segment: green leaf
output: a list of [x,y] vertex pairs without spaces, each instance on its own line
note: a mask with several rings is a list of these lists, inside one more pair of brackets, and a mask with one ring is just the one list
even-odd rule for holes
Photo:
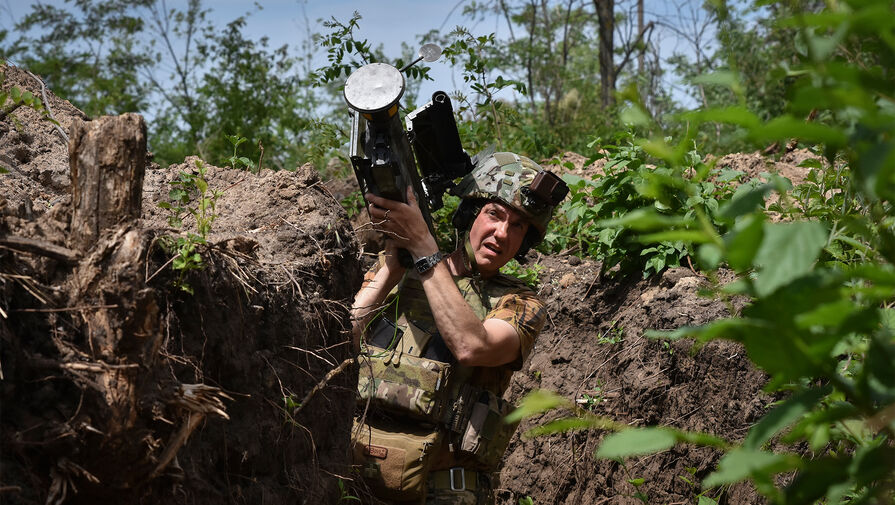
[[730,267],[737,271],[742,272],[752,267],[752,262],[759,249],[764,233],[764,215],[756,214],[745,218],[736,224],[735,229],[727,234],[724,238],[727,254],[727,260]]
[[846,134],[838,128],[817,123],[808,123],[803,120],[790,116],[783,116],[774,119],[761,127],[752,130],[750,137],[754,140],[760,142],[766,142],[783,140],[795,137],[807,142],[822,143],[832,147],[844,146],[848,141]]
[[634,428],[610,435],[605,438],[596,452],[596,457],[607,459],[619,459],[633,456],[658,452],[669,449],[677,443],[677,437],[674,431],[668,428],[658,427]]
[[806,329],[816,326],[836,327],[862,308],[854,303],[851,299],[842,299],[831,303],[823,304],[811,311],[800,314],[796,316],[795,321],[798,327]]
[[721,247],[714,243],[707,243],[700,245],[697,251],[697,255],[700,263],[704,268],[711,270],[717,268],[723,259]]
[[810,410],[833,388],[814,389],[798,392],[761,418],[750,430],[743,444],[744,449],[756,450],[781,430],[793,423]]
[[778,288],[805,274],[811,270],[822,249],[826,243],[828,233],[825,227],[817,222],[796,222],[792,223],[764,223],[764,238],[754,260],[754,264],[760,268],[754,283],[758,296],[766,296]]
[[711,108],[692,112],[684,115],[684,117],[695,121],[704,122],[717,122],[738,125],[751,129],[760,127],[761,123],[758,116],[744,107],[734,106],[735,107]]
[[621,121],[626,124],[637,126],[648,126],[651,120],[647,112],[643,110],[643,108],[636,104],[632,104],[621,111],[619,116]]
[[704,231],[700,230],[669,230],[648,234],[640,235],[636,238],[639,242],[647,244],[651,243],[668,242],[705,243],[713,241],[713,237]]
[[768,480],[775,474],[800,467],[800,461],[797,457],[790,455],[783,455],[752,449],[738,448],[729,452],[720,460],[717,470],[705,478],[702,483],[704,488],[709,488],[741,481],[751,477],[759,476]]
[[643,208],[629,212],[618,218],[598,221],[595,226],[602,227],[622,227],[632,229],[638,231],[648,231],[658,229],[666,228],[684,223],[683,218],[665,216],[660,214],[653,209],[649,208]]
[[730,71],[718,71],[713,73],[700,75],[695,77],[690,81],[694,84],[709,84],[720,85],[732,88],[739,86],[739,77],[737,73]]
[[812,505],[819,499],[824,497],[828,488],[847,479],[848,475],[848,462],[840,458],[822,457],[810,461],[800,470],[793,481],[785,490],[785,503],[796,505]]
[[709,497],[700,494],[699,499],[697,505],[717,505],[717,501]]
[[512,423],[517,422],[524,418],[530,417],[562,406],[569,406],[569,401],[562,397],[552,392],[544,390],[535,390],[526,395],[519,404],[519,407],[504,418],[504,423]]
[[543,425],[531,429],[525,433],[525,437],[535,437],[545,435],[574,431],[592,429],[602,429],[617,430],[621,425],[607,418],[596,416],[585,416],[583,417],[570,417],[554,420]]
[[764,199],[773,188],[771,184],[764,184],[754,188],[748,189],[748,186],[742,186],[743,189],[736,192],[731,200],[724,204],[719,211],[721,216],[729,219],[733,219],[752,212],[761,207],[763,207]]
[[182,189],[177,188],[170,190],[168,196],[171,201],[175,202],[179,202],[183,200],[187,196],[187,192]]

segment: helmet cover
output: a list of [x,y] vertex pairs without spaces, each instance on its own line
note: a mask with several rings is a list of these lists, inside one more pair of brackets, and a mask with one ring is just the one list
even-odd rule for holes
[[544,169],[527,157],[508,152],[496,152],[477,163],[474,169],[459,182],[454,193],[464,199],[479,199],[496,200],[507,205],[520,212],[539,233],[538,242],[545,236],[547,226],[556,206],[535,197],[530,193],[529,189],[536,176]]

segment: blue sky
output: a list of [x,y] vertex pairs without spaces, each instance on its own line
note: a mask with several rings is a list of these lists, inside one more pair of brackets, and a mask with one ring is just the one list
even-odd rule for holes
[[[204,0],[205,7],[211,9],[212,21],[221,26],[241,15],[251,12],[247,19],[246,35],[253,38],[268,37],[273,48],[286,44],[296,49],[308,36],[308,32],[326,32],[319,21],[333,17],[346,22],[356,10],[363,16],[357,38],[366,39],[375,45],[381,44],[387,56],[398,58],[402,42],[415,47],[419,35],[435,29],[445,33],[461,23],[476,34],[496,33],[498,40],[508,34],[502,18],[492,16],[474,24],[462,16],[462,6],[472,0],[259,0],[264,7],[258,11],[255,2],[235,0]],[[688,10],[698,16],[700,2],[696,0],[646,0],[647,20],[665,21],[686,27]],[[430,64],[430,75],[436,80],[423,82],[420,91],[420,99],[439,89],[451,91],[462,87],[458,73],[441,60]],[[0,27],[9,28],[29,11],[35,1],[0,0]],[[654,42],[661,48],[663,59],[676,51],[692,52],[680,38],[661,28],[654,34]],[[183,0],[166,0],[169,8],[184,8],[187,2]],[[679,85],[666,73],[666,85],[673,88]],[[46,4],[63,5],[65,0],[41,0]],[[630,1],[619,1],[616,9],[634,4]],[[674,93],[678,100],[687,100],[678,90]],[[321,51],[319,65],[325,64]]]
[[[258,10],[253,2],[234,0],[205,1],[205,7],[211,9],[212,20],[221,25],[249,12],[245,33],[252,38],[269,37],[272,48],[286,44],[296,48],[307,36],[309,25],[311,32],[324,32],[325,28],[317,21],[334,17],[343,22],[349,20],[356,10],[362,15],[358,38],[366,39],[375,45],[381,44],[387,56],[399,57],[402,42],[415,48],[418,35],[434,29],[449,31],[458,24],[468,24],[462,17],[461,8],[454,9],[457,1],[409,0],[383,0],[371,1],[347,0],[261,0],[262,9]],[[430,64],[435,82],[424,83],[421,89],[423,97],[441,88],[456,88],[450,67],[441,61]],[[9,28],[26,14],[34,2],[21,2],[13,0],[0,0],[0,26]],[[185,8],[186,0],[167,0],[168,8]],[[493,26],[478,26],[483,31],[498,31],[496,20]],[[45,4],[64,5],[64,0],[43,0]]]

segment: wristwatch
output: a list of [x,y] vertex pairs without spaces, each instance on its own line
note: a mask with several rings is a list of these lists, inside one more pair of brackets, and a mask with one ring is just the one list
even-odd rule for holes
[[437,250],[437,252],[431,255],[418,258],[414,263],[417,272],[421,275],[425,273],[434,267],[442,260],[443,256],[441,252]]

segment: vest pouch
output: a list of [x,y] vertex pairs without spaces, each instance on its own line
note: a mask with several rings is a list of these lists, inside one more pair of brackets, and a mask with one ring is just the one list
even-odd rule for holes
[[395,424],[371,423],[369,419],[367,423],[361,424],[355,418],[352,442],[354,468],[365,482],[372,488],[377,496],[398,500],[414,500],[425,496],[428,476],[433,456],[441,443],[443,436],[441,431],[434,427],[425,428],[410,426],[399,427]]
[[509,443],[510,439],[518,426],[518,422],[509,424],[504,422],[504,418],[515,409],[514,405],[489,391],[471,386],[466,386],[464,393],[459,396],[465,401],[462,408],[467,410],[458,416],[463,422],[455,431],[455,438],[459,439],[455,445],[461,452],[473,455],[476,461],[485,467],[491,469],[496,469]]
[[361,360],[358,383],[358,392],[361,404],[369,400],[372,407],[398,415],[406,415],[411,418],[435,424],[439,421],[449,400],[447,382],[450,376],[451,366],[446,363],[389,350],[368,346],[369,366],[365,360]]

